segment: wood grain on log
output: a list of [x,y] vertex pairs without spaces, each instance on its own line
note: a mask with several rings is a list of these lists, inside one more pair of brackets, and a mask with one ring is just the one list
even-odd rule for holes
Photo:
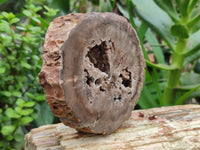
[[25,140],[25,150],[59,150],[80,149],[101,150],[122,149],[145,150],[200,150],[200,105],[185,105],[183,106],[177,106],[156,108],[152,109],[142,110],[133,111],[130,119],[122,124],[122,126],[113,133],[109,135],[82,134],[71,128],[66,126],[62,123],[53,125],[47,125],[31,130],[31,132],[26,135]]
[[129,118],[133,109],[136,104],[139,97],[144,79],[144,71],[145,63],[137,35],[132,27],[124,17],[111,13],[93,13],[83,14],[79,13],[77,14],[71,14],[54,19],[50,25],[47,33],[45,37],[45,41],[43,51],[43,65],[39,77],[40,83],[44,89],[47,101],[52,111],[64,124],[74,128],[82,132],[87,132],[99,134],[110,134],[120,126],[122,122]]

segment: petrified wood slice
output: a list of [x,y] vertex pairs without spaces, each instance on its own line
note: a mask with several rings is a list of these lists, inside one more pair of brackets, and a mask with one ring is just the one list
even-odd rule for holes
[[42,69],[39,75],[40,83],[44,89],[47,101],[53,113],[60,118],[63,123],[80,131],[101,134],[107,134],[111,133],[119,127],[123,121],[128,119],[139,97],[141,91],[144,78],[144,70],[145,64],[143,56],[136,33],[126,19],[113,13],[91,13],[87,14],[69,14],[69,15],[56,18],[50,25],[46,36],[43,51],[44,52]]

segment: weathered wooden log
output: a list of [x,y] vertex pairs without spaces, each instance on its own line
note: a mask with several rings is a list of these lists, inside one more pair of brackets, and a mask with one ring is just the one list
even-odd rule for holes
[[146,150],[200,150],[200,105],[186,105],[184,106],[177,106],[156,108],[152,109],[142,110],[133,111],[130,119],[122,124],[122,126],[113,133],[109,135],[105,135],[83,134],[79,133],[75,130],[62,124],[47,125],[34,129],[29,133],[25,136],[25,150],[70,150],[74,149],[105,150],[119,149]]
[[43,49],[43,65],[39,77],[40,83],[44,89],[47,101],[52,111],[64,124],[74,128],[82,132],[87,132],[99,134],[110,134],[120,126],[122,122],[128,119],[139,97],[144,79],[144,71],[145,63],[136,33],[132,27],[124,17],[111,13],[90,13],[88,14],[71,14],[54,19],[50,25],[47,32]]

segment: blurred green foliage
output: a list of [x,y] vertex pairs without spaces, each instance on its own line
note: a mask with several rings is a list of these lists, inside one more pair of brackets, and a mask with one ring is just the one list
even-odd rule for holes
[[45,101],[45,97],[42,89],[38,83],[38,74],[42,65],[41,53],[42,55],[42,46],[47,28],[54,17],[66,14],[72,12],[89,12],[93,11],[104,12],[115,12],[127,18],[135,29],[139,37],[141,46],[145,57],[147,66],[144,86],[138,104],[139,108],[148,108],[171,105],[190,103],[193,101],[198,104],[200,97],[200,41],[200,2],[197,0],[182,0],[168,1],[150,0],[146,1],[142,0],[17,0],[0,0],[0,90],[0,149],[23,149],[24,143],[24,135],[32,128],[46,124],[50,124],[56,121]]
[[[200,72],[198,71],[200,56],[200,36],[200,1],[196,0],[179,0],[171,1],[149,0],[148,1],[142,0],[127,0],[127,10],[129,19],[133,18],[133,12],[141,19],[139,24],[133,19],[132,24],[135,28],[140,38],[140,40],[145,56],[147,67],[153,69],[150,71],[146,70],[146,81],[140,98],[139,105],[143,108],[149,108],[157,106],[176,105],[185,104],[185,100],[193,100],[197,104],[200,96]],[[144,47],[144,42],[148,42],[151,46],[151,50],[147,51]],[[152,53],[155,59],[153,64],[148,57],[149,53]],[[135,6],[130,8],[131,4]],[[153,30],[156,33],[152,33]]]
[[[42,50],[42,44],[44,40],[44,36],[52,17],[56,15],[57,10],[44,6],[42,2],[38,4],[32,1],[25,1],[25,4],[20,13],[16,13],[20,10],[18,10],[14,13],[2,11],[0,14],[0,79],[0,95],[1,99],[0,104],[0,149],[20,149],[24,144],[24,134],[28,131],[27,129],[37,126],[45,124],[52,123],[54,118],[50,115],[45,116],[40,112],[43,110],[50,112],[49,108],[43,106],[45,101],[45,97],[42,88],[38,84],[38,80],[37,76],[42,64],[41,56]],[[47,121],[43,120],[48,117]]]

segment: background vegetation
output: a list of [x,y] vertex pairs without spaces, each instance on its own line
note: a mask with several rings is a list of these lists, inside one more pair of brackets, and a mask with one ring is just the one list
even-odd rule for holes
[[53,116],[45,101],[45,97],[42,89],[38,83],[38,74],[42,65],[42,61],[41,57],[42,51],[42,44],[44,40],[44,36],[49,24],[54,17],[67,14],[71,12],[82,12],[82,13],[94,11],[103,12],[114,12],[127,18],[135,29],[139,37],[141,45],[146,61],[147,66],[144,87],[139,101],[137,107],[143,109],[162,106],[192,103],[199,104],[200,102],[200,21],[200,4],[199,0],[168,0],[170,1],[152,0],[73,0],[0,0],[0,80],[0,149],[23,149],[24,143],[24,135],[33,128],[46,124],[58,123],[58,119]]

